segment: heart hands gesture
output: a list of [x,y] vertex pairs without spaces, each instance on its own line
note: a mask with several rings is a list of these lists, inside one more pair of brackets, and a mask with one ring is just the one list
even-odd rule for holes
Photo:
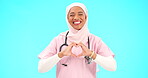
[[[63,51],[59,52],[58,56],[61,58],[64,56],[72,56],[76,57],[85,56],[90,56],[92,53],[92,51],[85,46],[82,42],[78,43],[73,43],[75,42],[72,43],[66,47]],[[76,54],[72,53],[72,48],[74,47],[81,47],[82,51],[79,55],[74,55]]]

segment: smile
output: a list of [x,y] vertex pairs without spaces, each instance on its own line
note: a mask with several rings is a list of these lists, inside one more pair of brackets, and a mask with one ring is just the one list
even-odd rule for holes
[[81,21],[74,21],[73,23],[74,25],[78,25],[81,24]]

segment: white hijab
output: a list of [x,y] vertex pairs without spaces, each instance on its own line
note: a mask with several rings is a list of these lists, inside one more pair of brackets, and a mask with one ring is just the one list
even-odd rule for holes
[[[69,38],[67,39],[68,41],[69,42],[71,43],[72,42],[80,43],[78,42],[86,43],[88,41],[88,37],[90,33],[89,32],[87,25],[88,21],[88,13],[87,9],[84,4],[80,3],[74,3],[70,4],[68,7],[67,5],[66,12],[66,21],[68,25],[69,29],[69,31],[68,29],[69,33],[67,37]],[[67,16],[71,8],[75,6],[78,6],[82,8],[84,11],[87,17],[86,21],[83,27],[79,30],[74,29],[70,24],[68,21]],[[67,32],[63,32],[65,33],[62,33],[62,35],[66,35]]]

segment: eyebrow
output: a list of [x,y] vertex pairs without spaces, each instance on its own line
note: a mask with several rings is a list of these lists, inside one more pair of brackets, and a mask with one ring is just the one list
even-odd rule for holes
[[[81,11],[79,12],[77,13],[84,13]],[[69,13],[72,14],[74,14],[74,12]]]
[[80,12],[77,13],[84,13],[80,11]]
[[69,13],[72,14],[74,14],[74,12]]

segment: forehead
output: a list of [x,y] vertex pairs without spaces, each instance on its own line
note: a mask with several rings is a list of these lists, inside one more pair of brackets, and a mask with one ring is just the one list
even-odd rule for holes
[[69,12],[84,12],[82,8],[78,6],[75,6],[71,8]]

